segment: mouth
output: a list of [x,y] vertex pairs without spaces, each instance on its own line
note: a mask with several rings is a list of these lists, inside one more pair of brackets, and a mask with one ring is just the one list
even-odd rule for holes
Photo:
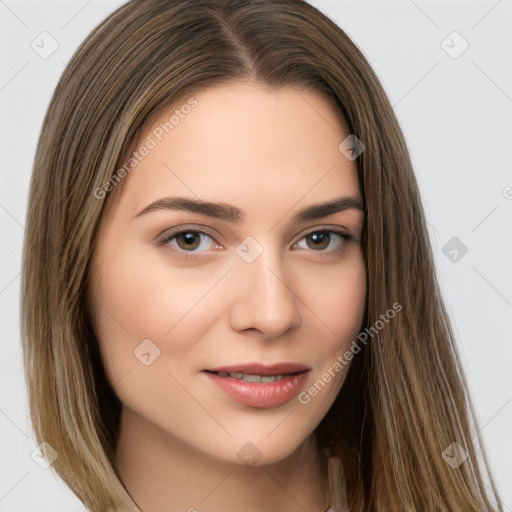
[[310,369],[302,365],[285,363],[274,365],[249,364],[202,370],[205,375],[232,398],[245,405],[257,408],[266,408],[277,407],[286,403],[296,396],[305,382]]
[[297,375],[298,373],[289,374],[269,375],[246,374],[238,372],[210,372],[216,374],[222,377],[229,377],[251,383],[272,383],[281,380],[286,377],[292,375]]
[[259,376],[263,377],[268,376],[281,377],[287,375],[291,375],[311,370],[310,368],[304,365],[296,363],[283,362],[269,365],[260,363],[244,363],[206,369],[205,371],[216,373],[228,374],[234,378],[242,378],[242,376]]

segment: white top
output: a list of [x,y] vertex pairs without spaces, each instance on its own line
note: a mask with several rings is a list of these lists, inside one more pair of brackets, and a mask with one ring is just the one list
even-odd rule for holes
[[346,486],[345,479],[340,459],[334,456],[330,456],[327,461],[327,467],[329,496],[329,508],[324,512],[350,512],[347,505],[346,492]]

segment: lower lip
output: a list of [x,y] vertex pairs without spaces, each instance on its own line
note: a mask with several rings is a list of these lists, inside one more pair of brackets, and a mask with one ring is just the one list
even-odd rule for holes
[[291,375],[272,383],[251,383],[243,380],[230,377],[223,377],[215,373],[209,372],[203,372],[216,384],[229,395],[239,402],[245,405],[258,408],[267,408],[278,407],[290,401],[299,391],[304,384],[307,378],[308,370],[297,374]]

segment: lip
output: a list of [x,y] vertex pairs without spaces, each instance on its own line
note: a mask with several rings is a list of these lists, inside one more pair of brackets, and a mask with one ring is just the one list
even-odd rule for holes
[[[310,369],[302,365],[291,363],[282,363],[271,365],[254,364],[250,363],[225,366],[209,370],[202,371],[211,381],[232,398],[244,405],[256,408],[269,408],[278,407],[287,403],[297,395],[307,380]],[[227,376],[222,376],[213,372],[236,372],[255,375],[281,375],[290,374],[280,380],[270,383],[254,383]]]
[[226,373],[237,372],[246,374],[267,375],[280,375],[296,373],[310,370],[310,368],[301,364],[289,362],[278,363],[269,365],[260,363],[244,363],[206,369],[207,371],[216,372],[228,372]]

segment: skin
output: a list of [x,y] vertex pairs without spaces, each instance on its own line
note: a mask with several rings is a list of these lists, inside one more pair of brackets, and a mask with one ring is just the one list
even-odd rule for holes
[[[120,474],[129,493],[142,511],[261,511],[296,511],[299,503],[307,511],[322,511],[328,505],[323,473],[316,468],[317,449],[312,432],[327,413],[344,381],[347,365],[305,406],[296,399],[276,408],[256,408],[240,404],[215,385],[202,370],[228,364],[247,362],[296,362],[310,367],[304,391],[314,384],[346,350],[361,328],[365,304],[366,274],[360,240],[364,213],[354,207],[307,222],[294,222],[292,216],[305,207],[344,196],[361,198],[355,164],[337,149],[349,133],[335,105],[317,93],[286,87],[277,90],[252,81],[219,85],[195,95],[198,103],[124,179],[121,191],[104,214],[96,241],[90,276],[90,307],[109,381],[123,405],[117,450]],[[160,209],[138,215],[150,202],[176,196],[230,204],[245,211],[243,222],[236,223],[182,210]],[[191,250],[180,236],[158,246],[159,235],[177,226],[190,231],[191,226],[211,236],[191,233],[198,246]],[[133,353],[144,339],[150,339],[161,352],[147,367]],[[264,251],[249,264],[235,250],[250,235]],[[237,453],[250,441],[261,458],[250,468],[241,463]],[[319,244],[318,231],[328,228],[342,231],[355,237],[349,242],[334,234]],[[163,120],[168,120],[174,110],[167,111],[139,137],[142,142]],[[195,254],[197,259],[185,259],[186,252]]]

